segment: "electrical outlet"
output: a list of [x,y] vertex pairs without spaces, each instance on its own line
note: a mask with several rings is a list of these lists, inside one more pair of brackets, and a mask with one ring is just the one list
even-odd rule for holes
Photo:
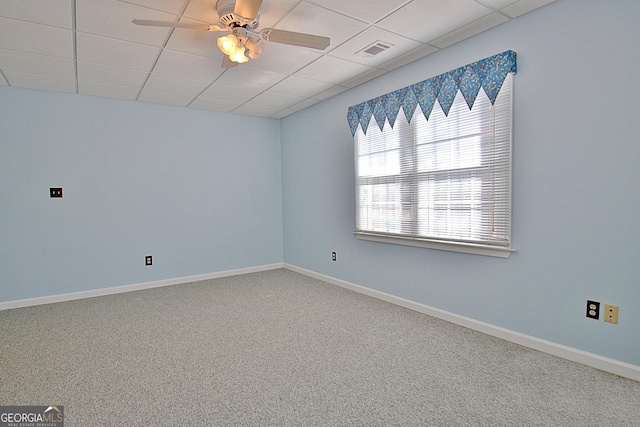
[[618,322],[618,307],[617,305],[605,304],[604,315],[604,321],[607,322],[617,324]]
[[61,198],[63,197],[62,192],[62,188],[50,188],[50,198]]
[[145,257],[145,265],[147,266],[151,266],[152,264],[152,256],[150,255]]
[[595,301],[587,300],[587,304],[586,317],[594,319],[599,319],[600,305],[600,303]]
[[333,253],[332,251],[331,257],[332,261],[337,261],[337,255],[335,251]]

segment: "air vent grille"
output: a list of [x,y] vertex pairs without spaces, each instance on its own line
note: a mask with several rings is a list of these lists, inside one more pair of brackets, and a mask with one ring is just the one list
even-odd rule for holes
[[377,55],[381,53],[394,46],[393,44],[383,41],[379,40],[356,52],[356,55],[364,57],[372,57]]

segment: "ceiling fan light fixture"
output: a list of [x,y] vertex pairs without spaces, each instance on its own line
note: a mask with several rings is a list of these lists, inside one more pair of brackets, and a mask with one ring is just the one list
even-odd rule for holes
[[226,55],[230,56],[234,55],[237,49],[238,41],[236,37],[232,34],[225,36],[217,38],[217,44],[220,50]]
[[245,49],[243,48],[239,48],[231,55],[229,55],[229,58],[234,62],[239,63],[243,63],[248,62],[249,58],[245,55]]
[[235,66],[230,62],[239,63],[246,63],[250,59],[255,60],[261,56],[264,42],[272,42],[321,50],[326,49],[330,44],[330,38],[291,31],[267,28],[257,32],[260,10],[263,0],[216,0],[215,7],[218,14],[221,26],[210,24],[194,24],[170,21],[160,21],[135,19],[131,22],[137,25],[176,28],[182,28],[230,33],[217,39],[217,45],[224,56],[222,65],[224,69]]
[[262,49],[261,39],[256,40],[252,38],[249,38],[246,43],[249,58],[253,59],[257,59],[261,55]]

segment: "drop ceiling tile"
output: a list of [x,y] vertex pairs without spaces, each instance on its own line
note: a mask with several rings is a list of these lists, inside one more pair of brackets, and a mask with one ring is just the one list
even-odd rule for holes
[[257,105],[244,104],[232,111],[235,113],[245,115],[255,116],[268,117],[275,114],[281,110],[280,108],[276,107]]
[[290,106],[304,101],[304,98],[296,96],[278,93],[268,91],[262,93],[251,100],[246,104],[254,105],[258,105],[276,107],[280,109],[286,108]]
[[312,95],[312,99],[319,100],[319,101],[328,99],[332,97],[349,89],[348,87],[344,86],[335,85],[330,88],[323,91],[313,96]]
[[25,73],[39,75],[48,75],[52,77],[72,79],[75,79],[75,64],[73,60],[55,57],[8,50],[4,49],[0,49],[0,65],[3,70],[11,70],[20,73]]
[[[329,55],[368,66],[375,66],[383,63],[398,55],[405,53],[412,50],[421,45],[420,43],[380,28],[374,27],[370,27],[332,51]],[[361,51],[376,42],[381,42],[391,47],[373,56],[368,56]]]
[[270,0],[265,0],[262,4],[260,11],[259,25],[258,29],[270,28],[275,26],[288,12],[292,10],[299,0],[280,0],[276,1]]
[[306,99],[306,100],[280,111],[270,116],[272,118],[280,119],[294,113],[302,110],[316,104],[320,102],[319,100],[310,99]]
[[195,98],[192,96],[188,96],[179,94],[160,91],[145,89],[143,89],[138,98],[139,101],[159,104],[179,106],[185,107]]
[[86,62],[143,71],[149,71],[153,65],[161,49],[155,47],[83,33],[76,33],[77,45],[77,51],[78,61]]
[[339,84],[346,80],[354,77],[371,69],[372,68],[363,65],[328,56],[324,56],[295,74],[298,77],[308,78],[334,84]]
[[243,103],[225,100],[208,98],[198,97],[189,105],[190,108],[194,108],[214,111],[221,112],[230,112],[238,107]]
[[164,49],[154,68],[154,72],[156,73],[188,79],[212,82],[226,70],[221,67],[221,60],[215,59],[173,51]]
[[148,76],[147,72],[123,68],[83,62],[79,61],[77,65],[78,73],[78,80],[84,82],[89,82],[120,86],[141,88]]
[[310,3],[302,1],[288,14],[274,28],[305,33],[321,36],[330,36],[331,40],[331,44],[325,51],[329,51],[365,29],[368,24]]
[[[184,0],[125,0],[129,3],[137,4],[137,5],[173,14],[179,14],[184,6]],[[202,2],[202,0],[192,0],[191,3],[197,3]],[[78,1],[84,1],[82,0],[75,0]]]
[[492,10],[472,0],[414,0],[376,24],[390,31],[399,33],[409,38],[426,43],[452,31],[460,26],[489,14]]
[[71,30],[36,24],[4,18],[0,18],[0,48],[15,50],[64,58],[73,59],[73,34]]
[[388,15],[392,11],[398,8],[407,2],[407,0],[396,0],[374,1],[362,0],[358,1],[332,0],[306,0],[317,5],[370,23],[374,23]]
[[138,88],[134,87],[114,85],[88,81],[78,81],[78,91],[80,94],[103,97],[120,99],[135,100],[139,92]]
[[518,2],[520,0],[483,0],[483,4],[484,3],[489,6],[494,8],[499,9],[503,8],[511,4]]
[[167,21],[177,21],[176,16],[162,12],[156,11],[127,3],[113,0],[81,0],[76,5],[76,25],[77,31],[92,34],[155,46],[162,47],[166,41],[171,29],[164,27],[141,26],[131,23],[133,19],[143,19]]
[[352,78],[341,83],[341,85],[349,87],[354,87],[387,73],[387,71],[382,69],[377,68],[373,68],[366,72],[361,73]]
[[183,13],[183,16],[189,18],[202,22],[217,25],[219,25],[219,18],[215,7],[218,0],[191,0]]
[[25,21],[68,29],[72,29],[72,0],[49,0],[45,1],[39,0],[5,0],[0,2],[0,16]]
[[14,72],[9,70],[4,72],[4,74],[11,86],[58,92],[75,93],[76,91],[76,83],[74,79],[68,79],[22,73]]
[[295,76],[290,76],[285,79],[271,88],[270,87],[269,91],[299,96],[308,97],[318,94],[332,87],[332,84],[315,80],[312,80]]
[[494,27],[509,20],[501,14],[497,13],[492,13],[473,22],[432,41],[429,43],[442,49]]
[[439,50],[439,49],[430,45],[425,44],[404,54],[394,58],[387,62],[378,66],[378,68],[384,69],[390,71],[400,67],[423,57],[433,53]]
[[217,82],[212,85],[199,96],[202,98],[206,98],[230,101],[238,103],[238,104],[243,103],[253,98],[261,93],[261,90],[243,87],[226,85]]
[[278,43],[265,42],[262,54],[257,60],[250,60],[252,67],[264,69],[286,74],[291,74],[299,70],[322,56],[321,52],[316,50],[295,46],[291,46]]
[[502,9],[501,11],[513,18],[517,17],[536,9],[551,3],[556,0],[521,0],[513,4]]
[[267,70],[263,70],[246,65],[241,65],[236,67],[230,68],[225,71],[216,82],[217,83],[233,86],[240,86],[252,89],[265,90],[283,80],[288,75]]
[[152,73],[149,77],[144,87],[146,89],[167,92],[197,96],[208,87],[210,83],[202,81],[185,79],[177,77],[163,75],[156,73]]

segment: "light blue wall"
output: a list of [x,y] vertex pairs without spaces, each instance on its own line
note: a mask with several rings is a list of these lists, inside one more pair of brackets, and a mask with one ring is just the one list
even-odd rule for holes
[[[640,122],[637,111],[640,87],[636,74],[640,67],[640,2],[633,0],[561,0],[371,81],[282,120],[284,246],[287,263],[516,331],[640,366],[640,261]],[[347,107],[510,48],[518,53],[518,73],[515,78],[513,243],[518,250],[508,260],[355,240],[354,235],[354,189],[353,144],[346,120]],[[587,298],[621,306],[618,326],[585,318]],[[339,261],[331,262],[330,252],[336,250]]]
[[[0,302],[237,269],[282,262],[282,225],[280,127],[278,120],[215,113],[205,111],[4,87],[0,92]],[[63,199],[49,199],[49,187],[63,187]],[[145,255],[153,255],[154,266],[144,266]]]

